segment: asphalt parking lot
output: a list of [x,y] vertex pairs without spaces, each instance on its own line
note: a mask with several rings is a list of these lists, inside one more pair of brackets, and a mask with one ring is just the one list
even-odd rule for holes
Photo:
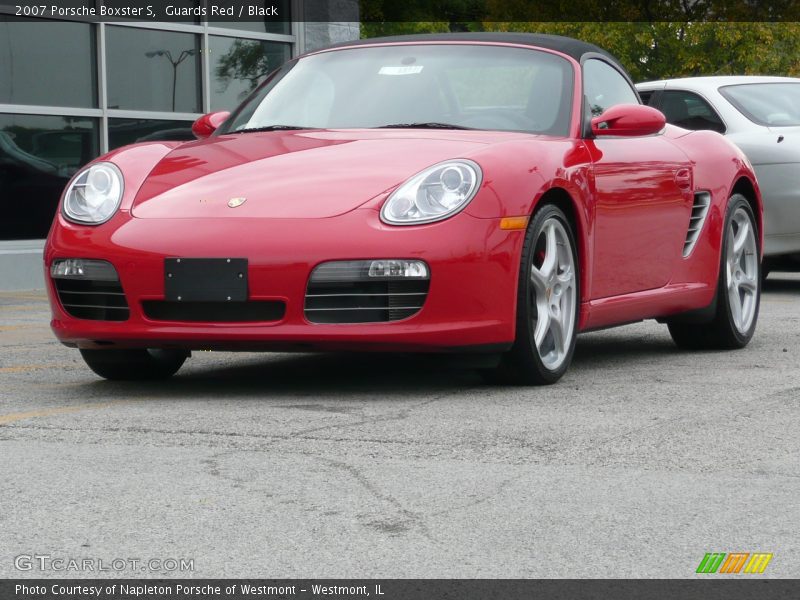
[[[156,385],[101,382],[83,364],[77,352],[56,344],[48,328],[49,312],[43,292],[0,292],[0,577],[113,576],[296,577],[690,577],[706,552],[770,552],[775,555],[764,576],[796,577],[800,571],[800,275],[774,274],[767,283],[756,337],[747,349],[735,352],[686,353],[675,349],[664,326],[651,322],[580,336],[574,366],[556,387],[525,389],[487,386],[474,371],[453,369],[435,359],[371,355],[276,355],[196,353],[174,380]],[[194,558],[194,572],[66,572],[15,569],[20,554],[98,560]]]

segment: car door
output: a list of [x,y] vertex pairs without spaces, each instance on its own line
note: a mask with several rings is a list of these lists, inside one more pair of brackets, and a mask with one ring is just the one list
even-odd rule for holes
[[[663,287],[667,284],[677,263],[681,258],[693,199],[691,165],[686,155],[667,139],[662,133],[649,136],[606,136],[584,140],[592,156],[592,175],[589,183],[594,200],[594,244],[593,279],[590,293],[592,300]],[[627,103],[639,104],[639,100],[627,78],[606,60],[592,58],[585,61],[583,67],[583,84],[588,118],[599,115],[612,106]]]

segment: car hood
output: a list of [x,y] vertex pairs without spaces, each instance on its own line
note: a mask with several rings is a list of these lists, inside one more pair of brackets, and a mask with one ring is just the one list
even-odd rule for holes
[[458,131],[361,130],[357,131],[293,131],[222,135],[207,140],[181,145],[170,152],[155,165],[136,195],[132,209],[133,216],[139,218],[253,217],[258,218],[323,218],[336,216],[352,210],[394,187],[428,166],[447,159],[466,157],[489,144],[521,137],[525,134]]

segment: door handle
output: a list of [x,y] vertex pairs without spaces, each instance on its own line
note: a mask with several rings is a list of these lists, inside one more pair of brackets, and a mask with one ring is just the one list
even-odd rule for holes
[[679,188],[685,191],[691,191],[692,187],[692,171],[687,168],[683,168],[676,171],[675,176],[675,181]]

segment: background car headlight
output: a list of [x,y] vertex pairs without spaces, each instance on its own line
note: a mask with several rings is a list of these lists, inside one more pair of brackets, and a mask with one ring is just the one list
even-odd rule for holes
[[482,175],[480,167],[474,162],[467,160],[452,160],[431,167],[414,176],[399,187],[385,202],[381,211],[381,217],[384,222],[394,225],[411,225],[434,222],[447,218],[463,209],[477,193]]
[[78,174],[71,183],[65,195],[63,207],[65,216],[70,220],[85,224],[100,224],[110,219],[119,207],[123,192],[123,178],[121,172],[114,164],[107,162],[101,162],[92,165]]

